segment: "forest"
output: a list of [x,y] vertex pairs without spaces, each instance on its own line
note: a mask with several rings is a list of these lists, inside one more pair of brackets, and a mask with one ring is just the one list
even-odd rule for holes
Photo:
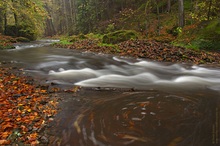
[[219,31],[220,19],[219,21],[220,2],[216,0],[152,0],[84,0],[10,0],[2,0],[0,3],[0,33],[3,35],[7,35],[15,37],[23,37],[29,40],[35,40],[38,38],[49,36],[69,36],[92,33],[101,35],[120,30],[135,30],[141,38],[153,39],[159,41],[172,43],[173,45],[177,45],[195,49],[216,49],[216,46],[219,46]]

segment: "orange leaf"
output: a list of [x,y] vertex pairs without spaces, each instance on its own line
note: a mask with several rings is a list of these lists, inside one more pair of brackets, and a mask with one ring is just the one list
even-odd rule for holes
[[5,139],[12,133],[10,132],[3,132],[1,136],[1,138]]
[[8,112],[10,112],[14,109],[8,109]]
[[6,145],[10,144],[10,141],[6,140],[0,140],[0,145]]
[[21,120],[20,116],[19,118],[16,118],[16,121],[21,121]]
[[32,142],[31,141],[31,145],[38,145],[40,143],[36,140]]
[[36,131],[35,133],[30,134],[28,137],[29,140],[31,141],[36,140],[37,136],[37,135]]
[[2,128],[4,131],[8,128],[12,128],[13,126],[9,124],[5,124],[7,125],[3,125]]

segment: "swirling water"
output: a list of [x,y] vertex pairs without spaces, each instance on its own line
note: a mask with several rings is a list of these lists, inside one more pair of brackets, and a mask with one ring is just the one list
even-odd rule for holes
[[[66,110],[56,117],[61,121],[57,126],[58,136],[62,137],[61,145],[141,145],[158,146],[193,145],[197,146],[218,145],[217,139],[219,127],[218,124],[220,100],[220,68],[211,66],[203,66],[184,64],[161,63],[142,59],[137,59],[90,53],[88,52],[81,53],[81,52],[48,46],[51,42],[49,39],[35,43],[25,44],[18,44],[14,50],[0,52],[1,61],[13,61],[25,68],[25,70],[40,80],[58,84],[63,87],[70,88],[76,85],[86,87],[91,87],[98,90],[85,90],[76,97],[72,97],[65,105]],[[124,88],[124,90],[112,90],[116,88]],[[68,112],[73,108],[75,112]],[[54,145],[58,144],[55,141]]]

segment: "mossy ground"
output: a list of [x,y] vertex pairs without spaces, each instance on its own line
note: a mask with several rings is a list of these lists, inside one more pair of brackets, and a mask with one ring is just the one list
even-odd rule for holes
[[138,33],[136,31],[130,30],[121,30],[113,32],[112,32],[104,35],[102,41],[104,43],[111,44],[115,44],[125,41],[132,39],[138,39],[139,37]]
[[123,30],[134,30],[140,33],[141,35],[149,40],[156,40],[162,42],[171,43],[171,44],[195,50],[203,49],[208,50],[220,50],[220,20],[216,18],[209,21],[202,21],[193,19],[191,13],[193,8],[192,5],[191,0],[184,0],[185,20],[185,24],[184,28],[178,28],[178,3],[172,3],[170,13],[166,12],[167,4],[163,2],[159,2],[159,18],[157,15],[156,7],[152,8],[151,12],[146,13],[146,4],[141,5],[138,9],[132,9],[126,8],[120,11],[120,13],[110,20],[101,22],[98,24],[96,32],[105,33],[103,43],[119,43],[113,39],[116,39],[115,34],[123,40],[124,36],[120,36],[115,32]]
[[175,45],[177,45],[192,49],[197,49],[195,50],[203,49],[211,51],[216,50],[214,51],[219,51],[220,49],[220,21],[217,19],[213,19],[215,20],[200,22],[198,23],[193,25],[189,25],[185,27],[184,27],[182,32],[177,38],[174,42]]

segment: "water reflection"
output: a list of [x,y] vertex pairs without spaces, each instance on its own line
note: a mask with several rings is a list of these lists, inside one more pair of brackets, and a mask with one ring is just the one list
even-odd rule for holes
[[[183,146],[187,145],[204,146],[212,145],[212,128],[216,118],[215,111],[219,104],[219,94],[211,92],[208,90],[205,92],[183,93],[171,93],[156,91],[129,91],[125,92],[111,91],[101,91],[94,93],[90,91],[85,91],[80,97],[81,102],[85,102],[78,111],[77,115],[72,115],[72,120],[59,119],[62,121],[58,124],[66,125],[58,133],[64,133],[58,136],[62,137],[61,145],[88,145],[93,146],[97,145],[101,146],[110,145],[119,146],[123,145],[158,146]],[[74,106],[76,101],[73,101],[70,106]]]

